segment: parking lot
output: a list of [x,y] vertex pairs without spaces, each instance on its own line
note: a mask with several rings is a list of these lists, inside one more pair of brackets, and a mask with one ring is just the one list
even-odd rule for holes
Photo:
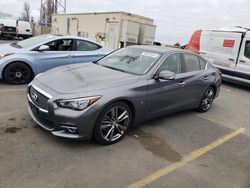
[[0,188],[30,188],[37,187],[41,188],[102,187],[172,187],[186,187],[190,188],[203,187],[235,188],[233,187],[250,188],[250,118],[249,114],[250,106],[249,94],[250,88],[239,86],[235,84],[223,83],[220,95],[215,101],[211,110],[206,113],[202,114],[192,110],[179,113],[144,123],[136,129],[132,129],[122,141],[116,144],[108,146],[101,146],[92,141],[74,141],[56,137],[40,128],[32,121],[27,112],[26,85],[16,86],[7,84],[1,81],[0,88]]
[[[250,187],[250,122],[249,111],[250,107],[249,94],[249,89],[230,84],[224,84],[219,97],[210,111],[204,114],[200,114],[194,111],[187,111],[145,123],[138,128],[131,130],[124,140],[114,145],[106,146],[99,146],[94,142],[72,141],[55,137],[35,125],[28,114],[25,90],[26,86],[14,86],[0,82],[0,89],[0,187],[47,187],[125,187],[140,180],[146,181],[149,175],[155,172],[156,179],[145,186],[152,187]],[[180,167],[172,169],[166,168],[173,164],[179,164],[192,152],[201,152],[196,149],[209,145],[209,147],[201,157],[182,163]],[[212,149],[210,144],[215,141],[237,130],[242,127],[246,130],[231,138],[226,142],[222,141],[219,145]],[[161,178],[157,172],[162,169],[164,174]]]

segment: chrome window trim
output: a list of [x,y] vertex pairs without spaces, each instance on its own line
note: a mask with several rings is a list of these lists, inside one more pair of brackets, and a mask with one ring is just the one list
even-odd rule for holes
[[208,66],[208,63],[206,61],[205,69],[203,70],[207,70]]
[[[208,66],[208,61],[204,58],[200,56],[197,56],[200,58],[198,59],[202,59],[206,64],[204,69],[200,69],[203,70],[207,70]],[[200,60],[199,60],[199,61],[200,61]]]
[[51,95],[37,87],[37,86],[31,84],[30,86],[31,86],[36,90],[42,94],[50,99],[52,98],[52,95]]

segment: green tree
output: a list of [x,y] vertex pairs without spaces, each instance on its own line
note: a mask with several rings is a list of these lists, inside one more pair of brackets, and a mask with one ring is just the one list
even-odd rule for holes
[[181,46],[179,42],[178,42],[174,44],[174,47],[179,48],[181,47],[179,46]]
[[30,22],[30,17],[31,19],[30,12],[30,6],[28,2],[24,2],[23,8],[23,12],[21,13],[21,17],[18,19],[21,20]]

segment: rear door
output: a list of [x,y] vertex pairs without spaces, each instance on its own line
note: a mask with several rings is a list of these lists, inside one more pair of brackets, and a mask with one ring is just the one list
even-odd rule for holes
[[32,30],[31,26],[29,22],[17,20],[17,24],[18,34],[21,35],[32,35]]
[[101,46],[95,43],[89,41],[83,40],[77,39],[79,40],[76,40],[74,55],[74,63],[78,63],[91,62],[98,60],[100,57],[104,56],[104,53]]
[[51,48],[47,51],[43,51],[41,52],[37,51],[36,56],[36,65],[38,73],[40,72],[44,72],[45,71],[59,66],[66,65],[74,63],[73,58],[73,44],[74,40],[72,39],[58,39],[60,40],[55,40],[50,42],[44,45],[47,45]]
[[237,77],[250,80],[250,33],[247,33],[245,38],[243,40],[241,49],[238,60],[234,75]]
[[182,105],[193,106],[194,106],[198,105],[203,94],[208,86],[209,86],[212,76],[210,72],[206,70],[206,62],[198,56],[194,54],[187,53],[183,53],[182,55],[184,64],[184,70],[182,75],[183,79],[182,93],[183,99]]

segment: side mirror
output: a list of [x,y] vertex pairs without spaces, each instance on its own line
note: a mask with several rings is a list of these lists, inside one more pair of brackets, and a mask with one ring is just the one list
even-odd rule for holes
[[158,79],[169,80],[174,80],[175,78],[175,73],[174,73],[170,71],[164,70],[165,71],[161,71],[158,75],[156,75],[155,79],[160,80]]
[[47,51],[51,48],[47,45],[41,45],[38,50],[38,51],[42,52],[40,51]]

